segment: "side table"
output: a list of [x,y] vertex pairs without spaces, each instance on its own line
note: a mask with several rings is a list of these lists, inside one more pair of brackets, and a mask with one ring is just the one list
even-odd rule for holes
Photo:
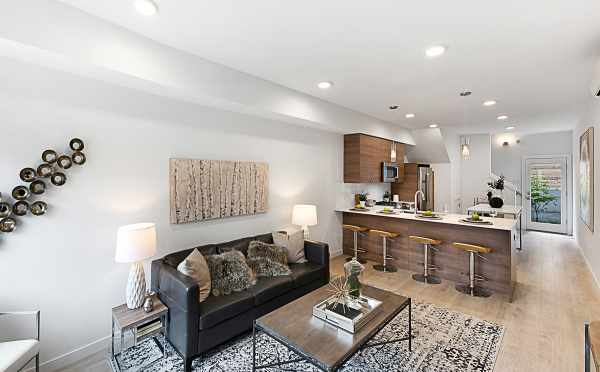
[[[111,353],[111,358],[115,361],[118,371],[121,371],[121,366],[119,362],[119,357],[122,357],[125,350],[124,336],[127,331],[131,331],[133,335],[134,345],[141,341],[151,337],[162,352],[164,358],[166,355],[166,348],[168,324],[168,309],[155,294],[152,298],[154,306],[152,312],[146,313],[143,308],[135,309],[128,309],[127,305],[123,304],[112,309]],[[119,331],[120,335],[120,346],[119,353],[115,354],[115,331]],[[157,334],[163,334],[165,342],[163,346],[156,338]],[[159,326],[156,321],[161,322]]]

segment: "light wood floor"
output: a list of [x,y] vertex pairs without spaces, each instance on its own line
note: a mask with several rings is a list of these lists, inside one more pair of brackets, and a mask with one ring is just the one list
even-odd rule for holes
[[[518,253],[518,282],[513,303],[507,303],[504,298],[495,296],[485,299],[469,297],[454,291],[454,283],[446,282],[436,286],[422,284],[412,281],[410,272],[382,273],[374,271],[369,263],[364,279],[366,283],[412,297],[416,301],[429,302],[504,325],[506,329],[501,351],[494,372],[539,371],[578,372],[583,370],[583,323],[592,319],[600,320],[600,293],[574,240],[563,236],[531,232],[524,235],[524,250]],[[107,372],[111,369],[102,359],[105,354],[92,357],[62,372],[82,371]],[[332,271],[334,275],[342,275],[344,258],[338,257],[332,260]]]

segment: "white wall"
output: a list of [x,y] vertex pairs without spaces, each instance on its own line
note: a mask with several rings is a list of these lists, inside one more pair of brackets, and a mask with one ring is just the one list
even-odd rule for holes
[[[578,243],[582,250],[590,268],[596,279],[597,285],[600,277],[600,234],[598,221],[600,220],[600,116],[600,100],[596,98],[591,98],[587,106],[587,111],[578,124],[573,133],[573,160],[575,176],[574,206],[574,233]],[[595,201],[594,205],[595,227],[593,232],[585,225],[579,217],[579,184],[577,181],[579,178],[579,138],[584,131],[590,127],[594,127],[595,136],[594,140],[594,189]]]
[[[53,187],[41,198],[49,203],[49,212],[44,217],[20,217],[17,232],[0,235],[0,303],[3,310],[42,309],[42,359],[48,369],[53,369],[105,346],[110,330],[110,308],[123,302],[128,266],[114,263],[115,234],[118,226],[143,221],[156,222],[158,231],[158,252],[156,257],[204,243],[219,242],[270,231],[290,225],[292,205],[296,203],[313,203],[318,205],[319,225],[311,228],[312,237],[330,243],[333,254],[341,250],[340,217],[334,213],[339,193],[349,195],[355,190],[383,191],[386,185],[343,185],[343,135],[245,115],[206,108],[68,74],[0,58],[0,115],[3,131],[0,167],[0,191],[7,194],[19,182],[18,173],[21,168],[38,164],[42,150],[49,148],[65,152],[69,138],[80,137],[86,142],[87,164],[68,170],[68,182],[61,188]],[[172,157],[267,161],[270,168],[269,212],[265,214],[183,225],[170,225],[169,220],[168,160]]]
[[491,169],[491,139],[490,135],[484,134],[477,134],[475,135],[468,135],[470,139],[470,159],[466,160],[461,158],[460,163],[460,193],[462,201],[461,213],[465,213],[468,207],[473,205],[473,201],[475,197],[485,197],[487,190],[487,182],[489,181]]

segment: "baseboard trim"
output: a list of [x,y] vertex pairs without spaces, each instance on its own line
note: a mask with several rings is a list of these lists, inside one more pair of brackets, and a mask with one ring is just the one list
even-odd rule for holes
[[583,257],[587,267],[593,278],[597,288],[600,292],[600,282],[597,277],[593,270],[591,265],[586,255],[584,250],[578,242],[576,242],[582,256]]
[[[90,343],[44,362],[40,363],[40,372],[51,372],[68,367],[86,358],[103,350],[108,350],[111,337],[107,336]],[[26,370],[27,372],[36,370],[33,367]]]

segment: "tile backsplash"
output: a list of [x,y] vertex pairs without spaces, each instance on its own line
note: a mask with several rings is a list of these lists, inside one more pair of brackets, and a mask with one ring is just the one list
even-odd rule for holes
[[383,200],[383,195],[385,191],[390,191],[390,183],[367,183],[363,184],[355,183],[339,183],[336,202],[336,208],[348,208],[354,206],[354,195],[358,193],[365,192],[369,193],[369,198],[379,201]]

